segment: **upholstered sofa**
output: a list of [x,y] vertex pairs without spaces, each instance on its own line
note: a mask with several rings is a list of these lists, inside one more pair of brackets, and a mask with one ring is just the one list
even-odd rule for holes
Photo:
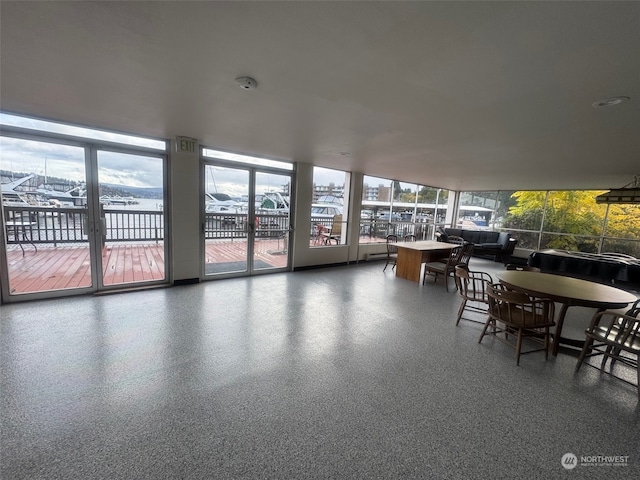
[[501,232],[477,230],[468,230],[456,228],[443,228],[439,227],[436,232],[436,236],[439,241],[447,242],[450,237],[457,237],[461,238],[466,242],[474,244],[473,255],[485,257],[490,256],[496,261],[501,261],[504,263],[508,263],[511,256],[517,243],[516,239],[512,238],[510,233],[506,232]]
[[623,254],[609,253],[599,254],[549,249],[546,250],[535,251],[530,255],[528,265],[539,268],[544,273],[551,273],[579,278],[606,284],[615,284],[633,290],[640,290],[640,259]]

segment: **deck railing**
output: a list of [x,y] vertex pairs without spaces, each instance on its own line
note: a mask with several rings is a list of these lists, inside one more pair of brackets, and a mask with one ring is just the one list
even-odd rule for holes
[[[29,239],[35,244],[58,244],[87,242],[87,208],[78,207],[4,206],[7,244],[15,244]],[[104,242],[161,242],[164,238],[164,212],[155,210],[114,209],[102,207],[100,221]],[[217,213],[206,213],[203,228],[205,239],[245,239],[251,227],[258,238],[275,238],[284,237],[289,231],[289,215],[260,213],[255,215],[252,226],[248,224],[248,217],[246,213]],[[433,224],[406,222],[391,222],[379,219],[359,219],[360,237],[368,237],[373,240],[384,238],[391,233],[400,236],[412,234],[421,239],[432,239]],[[318,224],[330,229],[335,219],[323,217],[311,217],[310,236],[314,235]],[[342,222],[342,232],[346,232],[346,222]]]
[[35,244],[52,243],[56,245],[60,243],[81,243],[87,241],[86,232],[86,208],[57,207],[5,206],[4,211],[6,226],[6,240],[8,244],[20,243],[27,240]]
[[289,230],[289,219],[288,215],[274,214],[266,214],[260,213],[255,216],[251,226],[248,222],[248,215],[245,213],[207,213],[205,216],[205,222],[203,228],[205,239],[240,239],[247,238],[249,229],[254,229],[257,238],[261,237],[274,238],[283,237]]
[[360,237],[367,237],[373,240],[386,238],[387,235],[396,235],[402,238],[408,235],[415,235],[418,240],[429,240],[433,238],[433,232],[434,226],[432,223],[420,222],[392,221],[380,219],[362,218],[360,221]]
[[104,218],[103,235],[106,241],[153,241],[158,242],[164,239],[164,213],[160,211],[136,210],[126,210],[110,209],[104,208],[102,216]]
[[[81,207],[57,207],[5,206],[4,210],[6,226],[6,240],[10,245],[27,241],[36,244],[53,244],[82,243],[88,241],[87,220],[88,209]],[[164,213],[160,211],[136,210],[123,210],[102,208],[100,224],[102,229],[103,241],[114,242],[148,241],[158,242],[164,239]]]

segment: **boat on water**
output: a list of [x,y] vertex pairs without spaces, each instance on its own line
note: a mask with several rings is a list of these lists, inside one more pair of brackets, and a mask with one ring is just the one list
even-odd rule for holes
[[260,205],[257,209],[257,213],[287,215],[290,210],[289,197],[278,192],[265,192],[262,196]]
[[100,202],[104,205],[134,205],[139,204],[139,201],[134,198],[130,196],[126,197],[118,196],[119,195],[112,196],[108,195],[104,195],[100,197]]
[[311,213],[312,219],[323,219],[328,218],[332,219],[337,215],[343,215],[343,198],[330,195],[325,195],[318,198],[317,202],[312,204]]
[[222,193],[205,193],[205,211],[208,213],[221,213],[223,212],[236,213],[241,210],[242,204],[233,199],[230,195]]
[[22,206],[31,206],[32,203],[28,197],[29,193],[26,191],[17,189],[29,179],[34,177],[33,176],[23,177],[14,181],[2,184],[1,187],[3,201],[3,205]]
[[29,206],[49,206],[74,207],[86,205],[86,190],[83,184],[73,185],[62,185],[40,184],[36,186],[34,184],[38,179],[37,174],[30,174],[15,180],[2,184],[2,191],[3,199],[7,199],[14,202],[25,200]]
[[36,188],[36,192],[48,200],[59,202],[59,206],[66,207],[73,207],[84,206],[87,204],[86,189],[83,184],[77,185],[70,188],[60,189],[65,187],[59,187],[47,184],[41,184]]
[[10,220],[14,218],[15,212],[11,207],[46,207],[51,208],[57,206],[51,203],[48,199],[44,198],[35,191],[31,190],[24,186],[29,180],[35,177],[35,175],[29,175],[1,185],[2,197],[2,203],[3,207],[10,207],[6,210]]

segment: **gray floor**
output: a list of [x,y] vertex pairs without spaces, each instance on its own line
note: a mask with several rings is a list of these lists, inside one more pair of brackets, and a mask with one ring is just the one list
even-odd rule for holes
[[[635,387],[586,367],[574,376],[576,358],[565,353],[545,361],[541,352],[523,356],[517,368],[513,350],[489,337],[478,344],[481,325],[465,321],[457,328],[454,321],[459,301],[456,292],[445,293],[442,283],[421,286],[396,278],[378,262],[350,266],[213,282],[197,285],[97,297],[80,297],[1,307],[2,429],[1,479],[324,478],[640,478],[640,408]],[[628,466],[579,466],[572,472],[561,467],[561,456],[570,452],[578,456],[613,455],[628,456]],[[473,269],[493,269],[498,265],[473,259]]]

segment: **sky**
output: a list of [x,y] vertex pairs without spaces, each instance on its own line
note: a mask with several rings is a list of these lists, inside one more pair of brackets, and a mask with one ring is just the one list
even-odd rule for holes
[[[0,169],[24,173],[33,173],[44,176],[63,178],[78,182],[86,181],[85,171],[84,148],[1,136],[0,141]],[[100,183],[141,187],[163,187],[162,162],[160,158],[126,154],[100,150],[98,154],[98,173]],[[92,138],[159,149],[160,154],[165,147],[165,143],[155,140],[71,126],[13,115],[0,113],[0,124],[33,129],[88,138]],[[206,166],[206,192],[226,193],[233,196],[248,195],[248,171],[222,167]],[[289,183],[288,176],[269,173],[258,173],[256,180],[256,194],[272,191],[282,191],[283,186]],[[320,185],[345,184],[345,172],[315,167],[314,172],[314,182]],[[225,158],[231,160],[249,160],[258,165],[284,167],[292,165],[267,159],[254,158],[212,150],[205,150],[211,158]]]
[[[85,170],[84,149],[80,147],[53,144],[6,137],[0,137],[0,169],[26,173],[33,173],[44,176],[63,178],[78,182],[86,181]],[[162,187],[163,178],[162,173],[162,158],[149,157],[104,151],[100,151],[98,155],[98,171],[100,183],[104,183],[142,187]]]
[[[78,182],[85,181],[85,171],[84,148],[1,136],[0,141],[0,169],[63,178]],[[100,183],[139,187],[163,187],[162,161],[159,157],[126,154],[100,150],[98,154],[98,174]],[[76,136],[82,138],[97,139],[157,149],[160,154],[165,151],[166,143],[162,141],[44,121],[0,112],[0,124]],[[233,196],[248,194],[248,174],[246,170],[207,166],[206,173],[206,192],[226,193]],[[250,161],[255,165],[281,168],[291,167],[290,163],[281,162],[214,150],[205,149],[206,157]],[[256,176],[256,192],[281,191],[283,186],[289,183],[287,175],[261,173]],[[319,185],[344,185],[349,176],[343,171],[314,167],[314,184]],[[370,185],[390,185],[391,180],[365,177]]]
[[[0,169],[63,178],[78,182],[85,181],[85,170],[84,149],[80,147],[0,136]],[[162,160],[157,157],[127,154],[105,151],[100,151],[98,157],[98,173],[100,183],[105,183],[141,187],[163,187]],[[71,126],[0,113],[0,124],[35,129],[87,138],[104,140],[158,149],[160,154],[165,148],[165,142],[137,137]]]

